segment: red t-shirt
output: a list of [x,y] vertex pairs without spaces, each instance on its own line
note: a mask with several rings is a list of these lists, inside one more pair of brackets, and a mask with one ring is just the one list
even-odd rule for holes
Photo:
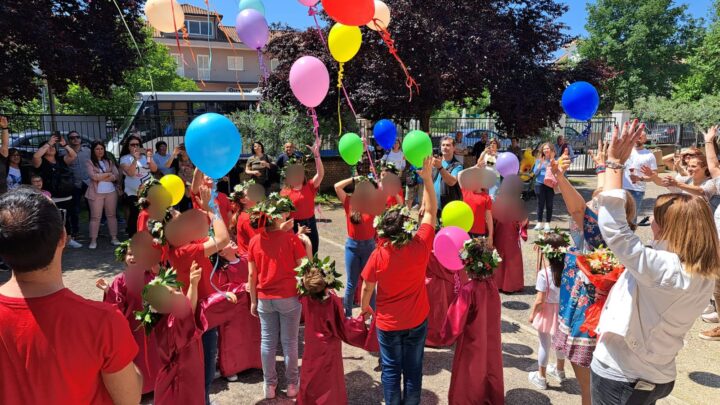
[[[218,192],[215,201],[217,205],[218,210],[225,224],[228,225],[230,224],[232,214],[231,205],[228,196],[221,192]],[[193,208],[197,209],[201,209],[197,194],[192,196],[192,200]]]
[[182,290],[186,294],[190,284],[189,282],[190,270],[193,260],[202,268],[202,276],[199,282],[198,289],[198,298],[202,299],[212,294],[213,290],[210,281],[213,265],[209,258],[205,256],[204,247],[204,241],[197,241],[178,247],[171,247],[169,250],[169,260],[171,265],[177,272],[177,280],[183,283]]
[[314,217],[315,203],[315,198],[319,189],[314,187],[313,182],[306,182],[300,190],[285,188],[281,191],[281,195],[289,198],[295,204],[296,211],[291,214],[291,218],[297,220],[306,220]]
[[487,192],[477,193],[470,191],[462,190],[463,200],[466,203],[471,207],[474,215],[474,223],[469,233],[476,234],[484,234],[487,232],[486,225],[486,218],[485,216],[487,211],[492,209],[492,199]]
[[435,229],[427,224],[422,224],[413,239],[405,246],[396,248],[388,244],[379,246],[372,254],[362,273],[363,279],[377,284],[376,311],[377,327],[384,331],[406,330],[419,326],[429,315],[429,303],[425,283],[425,277],[435,234]]
[[126,319],[116,308],[108,304],[84,299],[66,288],[47,296],[35,298],[11,298],[0,295],[0,383],[0,403],[5,404],[113,404],[111,398],[102,380],[101,372],[116,373],[132,363],[138,352],[138,348]]
[[254,229],[250,224],[250,216],[247,212],[243,212],[238,216],[237,227],[236,241],[238,248],[238,252],[243,255],[247,255],[250,241],[256,234],[260,233],[260,229]]
[[346,215],[346,219],[348,236],[356,241],[365,241],[374,239],[376,235],[373,225],[374,217],[368,214],[361,214],[361,224],[353,224],[350,219],[351,212],[350,201],[349,197],[344,200],[343,205]]
[[141,209],[138,215],[137,224],[137,233],[142,232],[148,230],[148,222],[150,218],[149,213],[147,209]]
[[386,208],[390,208],[396,205],[398,205],[403,204],[405,199],[404,193],[405,192],[401,190],[399,194],[402,199],[399,203],[396,198],[398,194],[392,195],[387,197],[386,202]]
[[296,279],[295,269],[298,261],[306,256],[305,246],[295,234],[279,231],[272,231],[267,233],[262,233],[253,237],[250,242],[248,252],[248,262],[255,262],[257,274],[257,293],[259,299],[281,299],[297,296]]

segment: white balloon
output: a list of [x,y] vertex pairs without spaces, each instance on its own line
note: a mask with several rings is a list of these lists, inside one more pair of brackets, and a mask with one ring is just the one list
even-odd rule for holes
[[175,0],[148,0],[145,6],[145,14],[150,25],[161,32],[174,32],[181,29],[184,25],[184,13],[179,3]]
[[384,2],[379,0],[375,0],[375,13],[372,21],[366,25],[371,29],[376,31],[380,31],[380,29],[387,29],[387,27],[391,21],[391,15],[390,10]]

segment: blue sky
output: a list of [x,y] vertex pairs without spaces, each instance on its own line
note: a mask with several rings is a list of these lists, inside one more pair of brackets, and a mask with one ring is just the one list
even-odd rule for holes
[[[303,6],[296,0],[264,0],[266,11],[266,16],[269,22],[282,22],[296,28],[304,28],[314,24],[312,18],[307,15],[307,7]],[[585,5],[592,1],[570,0],[562,0],[571,7],[562,19],[570,28],[570,33],[574,35],[581,35],[585,34],[584,26],[586,17]],[[223,23],[231,26],[235,25],[235,17],[238,12],[238,1],[232,0],[210,0],[210,6],[224,16]],[[696,17],[707,17],[713,0],[684,0],[675,2],[688,4],[690,13]],[[177,0],[181,3],[188,3],[205,8],[205,0]]]

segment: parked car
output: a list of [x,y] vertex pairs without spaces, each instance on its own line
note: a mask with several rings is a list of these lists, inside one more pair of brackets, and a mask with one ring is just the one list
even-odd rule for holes
[[[50,131],[26,131],[18,134],[11,135],[10,140],[10,147],[15,148],[19,150],[24,160],[29,161],[32,159],[33,155],[39,148],[40,144],[49,140],[52,132]],[[92,141],[86,137],[81,135],[81,141],[84,146],[90,147]]]
[[[487,135],[487,139],[489,140],[494,138],[498,140],[500,147],[501,151],[507,150],[511,144],[511,140],[495,131],[484,129],[469,129],[460,131],[464,133],[463,141],[467,148],[471,150],[476,143],[482,140],[483,133]],[[454,137],[456,133],[448,134]]]

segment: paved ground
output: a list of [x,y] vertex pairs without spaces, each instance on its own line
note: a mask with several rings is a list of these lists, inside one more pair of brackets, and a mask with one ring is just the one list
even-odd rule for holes
[[[534,299],[535,259],[530,242],[523,245],[526,289],[521,293],[502,297],[502,317],[503,361],[507,404],[541,404],[580,403],[579,391],[570,366],[565,367],[569,380],[561,385],[552,382],[546,391],[535,390],[527,381],[527,372],[536,369],[537,342],[535,332],[526,321],[531,303]],[[720,386],[720,342],[709,342],[698,339],[696,334],[708,326],[698,320],[686,339],[686,347],[681,351],[677,361],[678,380],[672,397],[661,404],[716,404]],[[65,281],[69,288],[88,298],[101,299],[101,294],[94,286],[97,277],[111,278],[122,269],[112,261],[112,251],[107,240],[101,240],[97,250],[68,250],[64,257]],[[383,402],[377,356],[349,346],[344,346],[343,353],[349,404],[378,404]],[[447,393],[450,381],[453,355],[453,349],[425,349],[423,404],[447,404]],[[282,396],[274,401],[262,401],[262,373],[256,370],[242,373],[238,382],[229,383],[222,379],[215,382],[212,397],[221,404],[281,404],[294,402]],[[345,225],[342,211],[326,208],[323,212],[323,222],[320,226],[321,242],[320,254],[334,257],[340,269],[344,269],[344,251]],[[562,199],[558,195],[555,206],[558,215],[554,224],[567,228],[567,216]],[[579,177],[579,188],[587,197],[594,187],[594,179]],[[637,231],[645,241],[650,239],[650,228],[646,227]],[[647,195],[648,200],[663,191],[653,185]],[[278,357],[278,368],[282,377],[282,361]],[[0,273],[0,282],[6,277],[8,273]],[[533,212],[534,200],[527,205]],[[281,379],[280,389],[284,390],[284,383]]]

